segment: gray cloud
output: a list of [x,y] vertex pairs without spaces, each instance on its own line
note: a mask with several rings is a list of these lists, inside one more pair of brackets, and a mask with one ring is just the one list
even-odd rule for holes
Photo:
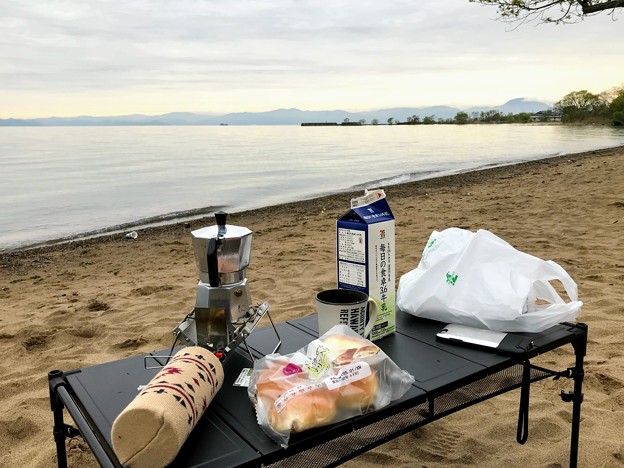
[[461,0],[440,0],[404,1],[340,0],[329,2],[290,0],[227,1],[223,0],[140,0],[125,2],[104,1],[52,0],[44,2],[19,2],[0,0],[0,93],[19,93],[28,91],[74,93],[101,91],[176,89],[187,90],[219,89],[226,93],[241,89],[296,89],[313,85],[332,86],[333,79],[364,84],[367,76],[375,83],[384,75],[391,81],[411,77],[424,83],[437,73],[449,80],[455,75],[459,83],[463,75],[481,69],[486,83],[489,73],[535,74],[549,69],[582,66],[591,59],[618,61],[612,76],[623,76],[622,41],[608,40],[621,30],[621,22],[615,24],[608,16],[591,18],[580,24],[560,27],[548,26],[528,26],[515,30],[493,19],[496,11]]

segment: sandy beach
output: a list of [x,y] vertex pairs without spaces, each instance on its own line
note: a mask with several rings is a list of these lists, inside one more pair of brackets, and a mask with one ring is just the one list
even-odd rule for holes
[[[190,230],[213,224],[212,218],[139,231],[136,241],[116,235],[0,255],[0,371],[4,377],[0,383],[0,466],[33,467],[55,466],[56,460],[46,374],[53,369],[71,370],[170,347],[173,327],[193,308],[197,275],[191,243]],[[577,282],[584,307],[579,319],[590,326],[581,425],[579,467],[624,467],[624,244],[624,147],[560,157],[384,188],[396,219],[397,278],[417,266],[424,245],[432,231],[455,227],[490,230],[524,252],[560,263]],[[572,390],[572,381],[547,379],[532,386],[528,443],[520,445],[515,442],[519,390],[507,393],[416,430],[345,464],[352,467],[400,466],[407,467],[485,467],[567,467],[572,404],[561,402],[560,390]],[[273,319],[280,322],[314,313],[313,298],[317,291],[335,286],[335,219],[347,209],[352,193],[337,195],[231,215],[227,223],[248,227],[254,232],[251,263],[248,275],[253,302],[270,301]],[[97,467],[86,443],[78,438],[68,441],[68,456],[71,467]],[[574,364],[570,345],[538,358],[535,363],[562,369]]]

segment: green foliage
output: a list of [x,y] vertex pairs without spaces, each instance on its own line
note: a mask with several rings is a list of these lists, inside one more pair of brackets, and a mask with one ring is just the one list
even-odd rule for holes
[[599,120],[603,115],[608,106],[601,96],[592,93],[586,90],[580,90],[571,92],[564,96],[555,106],[560,109],[562,116],[562,122],[566,123],[577,122],[586,122]]
[[[400,122],[391,116],[387,121],[389,125],[450,124],[489,123],[493,124],[510,123],[528,123],[537,119],[542,122],[553,122],[593,124],[598,123],[602,124],[611,123],[615,125],[624,125],[624,85],[596,94],[592,93],[586,90],[573,91],[565,95],[561,100],[556,103],[555,108],[542,111],[536,114],[525,112],[516,114],[510,113],[504,114],[495,109],[479,112],[472,112],[469,116],[467,112],[459,111],[454,118],[446,119],[436,119],[434,115],[426,116],[421,120],[418,115],[408,116],[405,123]],[[377,119],[373,119],[371,123],[375,126],[379,123]]]
[[624,87],[620,89],[619,94],[610,102],[609,109],[611,116],[612,123],[615,125],[620,126],[624,125]]
[[455,123],[460,124],[460,125],[467,124],[469,121],[469,117],[467,113],[465,112],[458,112],[455,117]]
[[483,122],[492,123],[499,123],[501,120],[501,115],[499,111],[493,110],[489,110],[487,111],[482,111],[480,114],[479,120]]
[[574,91],[567,94],[556,104],[556,108],[562,113],[562,122],[567,123],[612,123],[615,125],[622,125],[622,113],[624,113],[624,86],[610,89],[599,94],[595,94],[586,90]]

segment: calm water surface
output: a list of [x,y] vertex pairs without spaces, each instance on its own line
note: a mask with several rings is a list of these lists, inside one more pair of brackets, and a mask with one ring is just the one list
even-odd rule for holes
[[0,192],[0,251],[89,232],[127,228],[126,224],[178,219],[223,207],[232,212],[357,188],[383,186],[446,174],[570,153],[624,145],[624,131],[607,127],[583,127],[504,125],[315,127],[281,126],[81,127],[12,128],[0,127],[0,162],[2,169]]

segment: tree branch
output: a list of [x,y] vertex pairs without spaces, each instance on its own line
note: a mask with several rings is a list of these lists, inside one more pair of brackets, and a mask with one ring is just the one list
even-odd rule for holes
[[[498,10],[500,18],[507,22],[523,22],[539,17],[542,21],[557,24],[561,23],[576,22],[574,18],[580,19],[584,16],[592,15],[604,11],[610,10],[614,13],[617,8],[624,8],[624,0],[467,0],[470,2],[496,6]],[[556,10],[559,12],[552,18],[547,15],[547,11]]]
[[586,14],[591,14],[611,9],[619,8],[624,6],[624,0],[613,0],[592,4],[592,2],[588,0],[577,0],[581,5],[583,13]]

